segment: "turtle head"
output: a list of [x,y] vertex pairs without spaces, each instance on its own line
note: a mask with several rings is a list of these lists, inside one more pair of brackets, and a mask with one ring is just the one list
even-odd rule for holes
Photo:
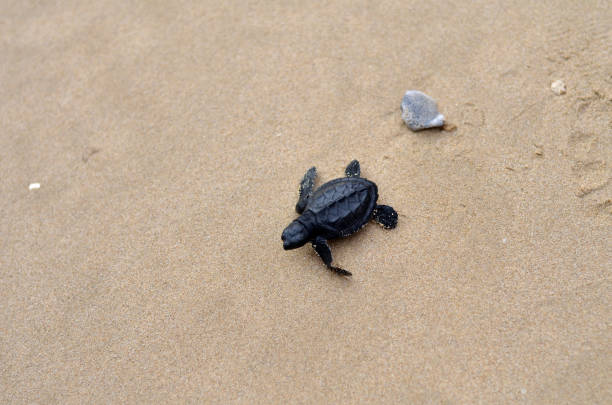
[[310,240],[310,230],[303,223],[296,219],[290,224],[286,227],[282,234],[283,248],[286,250],[294,249],[302,246]]

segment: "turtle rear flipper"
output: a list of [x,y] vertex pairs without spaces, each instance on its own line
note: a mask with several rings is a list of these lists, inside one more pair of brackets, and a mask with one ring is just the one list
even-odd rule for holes
[[373,213],[373,219],[380,224],[386,229],[392,229],[396,227],[398,220],[398,215],[396,211],[392,207],[385,205],[377,205]]
[[321,258],[328,269],[340,275],[347,276],[352,276],[352,273],[346,270],[331,265],[332,261],[332,256],[331,251],[327,242],[325,238],[319,236],[314,240],[312,241],[312,245],[316,252]]
[[307,171],[302,180],[299,187],[299,199],[296,205],[296,210],[298,214],[302,214],[307,204],[309,198],[312,193],[316,176],[317,176],[316,167],[312,167]]
[[354,160],[349,163],[345,170],[345,173],[347,177],[359,177],[360,175],[360,165],[358,161]]

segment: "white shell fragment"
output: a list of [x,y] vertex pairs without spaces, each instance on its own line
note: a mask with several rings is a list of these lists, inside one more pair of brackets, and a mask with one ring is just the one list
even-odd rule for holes
[[551,90],[557,95],[562,95],[566,93],[566,87],[563,81],[561,80],[555,80],[551,85]]
[[29,184],[29,190],[39,189],[40,187],[40,183],[33,183]]
[[437,105],[434,99],[419,91],[410,90],[405,93],[401,104],[402,118],[408,127],[414,131],[444,126],[444,116],[438,112]]

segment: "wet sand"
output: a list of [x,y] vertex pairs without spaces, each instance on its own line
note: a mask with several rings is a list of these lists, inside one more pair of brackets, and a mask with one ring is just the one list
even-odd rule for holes
[[[605,1],[515,2],[512,7],[500,2],[331,2],[324,6],[290,2],[130,2],[117,1],[0,2],[0,297],[0,403],[466,403],[600,404],[612,402],[611,303],[612,231],[612,12]],[[351,159],[360,159],[363,175],[379,184],[380,200],[399,211],[399,226],[391,232],[371,224],[351,238],[331,243],[336,264],[354,272],[350,280],[329,273],[310,247],[284,252],[279,234],[294,217],[298,183],[306,170],[316,164],[322,182],[340,176]],[[432,130],[413,133],[401,121],[399,104],[407,89],[421,90],[434,98],[454,131]],[[561,78],[568,92],[557,96],[549,86]]]

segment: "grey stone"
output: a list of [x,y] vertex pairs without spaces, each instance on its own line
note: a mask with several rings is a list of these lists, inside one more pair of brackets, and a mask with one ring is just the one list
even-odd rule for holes
[[402,118],[406,124],[411,130],[416,131],[431,128],[440,127],[444,125],[444,116],[438,112],[437,106],[435,100],[420,91],[410,90],[405,93],[401,104]]

